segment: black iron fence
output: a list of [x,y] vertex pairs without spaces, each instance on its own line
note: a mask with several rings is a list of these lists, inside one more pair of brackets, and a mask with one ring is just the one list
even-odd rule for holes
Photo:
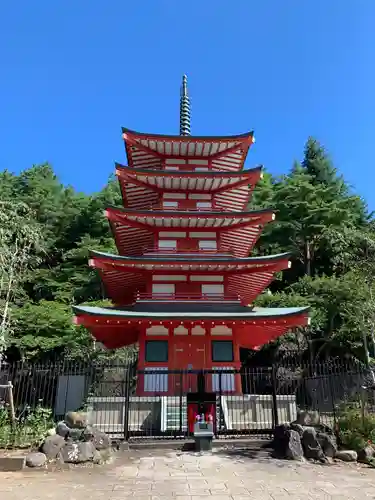
[[[240,370],[226,368],[211,370],[169,370],[158,368],[137,371],[135,362],[67,362],[44,365],[21,363],[0,366],[0,386],[12,382],[15,413],[18,421],[25,421],[36,412],[43,414],[43,409],[50,409],[53,420],[62,419],[67,411],[83,410],[88,412],[91,422],[116,439],[186,438],[191,436],[197,414],[213,421],[216,438],[234,438],[238,436],[270,436],[276,424],[293,421],[299,410],[318,410],[322,422],[333,427],[343,406],[359,398],[366,403],[368,411],[374,410],[374,381],[372,371],[358,362],[332,359],[317,363],[303,363],[288,359],[269,367],[245,367]],[[8,398],[6,390],[0,389],[0,417],[7,412]]]

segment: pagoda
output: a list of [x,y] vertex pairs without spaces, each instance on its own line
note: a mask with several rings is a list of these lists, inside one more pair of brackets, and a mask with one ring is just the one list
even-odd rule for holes
[[272,281],[275,273],[290,267],[290,253],[255,257],[249,256],[265,225],[275,219],[272,209],[251,211],[248,206],[252,191],[262,175],[262,167],[243,169],[248,150],[254,142],[253,131],[240,135],[214,137],[191,136],[190,131],[190,108],[186,75],[181,88],[180,113],[180,134],[175,136],[141,133],[122,128],[127,157],[127,166],[116,164],[116,173],[122,190],[123,208],[108,207],[105,212],[115,239],[118,255],[92,251],[89,264],[98,270],[108,296],[115,306],[111,307],[74,306],[75,323],[87,327],[95,339],[110,350],[137,343],[139,347],[138,370],[137,395],[142,396],[157,394],[170,395],[197,390],[191,383],[175,376],[176,369],[188,372],[209,371],[205,391],[218,391],[218,380],[214,371],[235,369],[224,378],[226,393],[242,394],[241,379],[234,371],[240,369],[240,348],[255,349],[284,334],[294,327],[308,325],[308,307],[278,308],[262,308],[251,305]]

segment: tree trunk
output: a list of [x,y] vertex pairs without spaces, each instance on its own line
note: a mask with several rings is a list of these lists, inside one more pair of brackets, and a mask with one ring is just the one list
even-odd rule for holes
[[305,239],[304,247],[304,251],[305,269],[305,273],[307,276],[311,276],[311,244],[308,238]]

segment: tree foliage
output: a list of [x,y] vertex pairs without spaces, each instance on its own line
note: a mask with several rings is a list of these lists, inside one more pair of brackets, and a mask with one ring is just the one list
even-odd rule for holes
[[[291,164],[290,171],[280,177],[273,177],[268,171],[255,189],[249,209],[272,207],[276,213],[276,221],[266,226],[253,253],[258,254],[292,251],[292,267],[271,285],[269,293],[258,297],[258,305],[273,306],[311,305],[311,327],[291,332],[275,343],[279,348],[293,347],[317,357],[333,354],[364,358],[363,339],[371,343],[374,329],[375,293],[375,225],[364,201],[354,193],[337,171],[324,148],[311,137],[306,143],[302,159]],[[17,175],[5,170],[0,173],[0,278],[1,342],[9,357],[40,358],[64,354],[73,357],[87,355],[95,346],[87,331],[72,324],[71,304],[104,303],[105,297],[98,275],[86,265],[90,249],[116,252],[115,245],[103,212],[107,206],[121,206],[121,196],[117,180],[111,177],[100,193],[88,195],[76,191],[73,187],[62,185],[49,164],[33,166]]]

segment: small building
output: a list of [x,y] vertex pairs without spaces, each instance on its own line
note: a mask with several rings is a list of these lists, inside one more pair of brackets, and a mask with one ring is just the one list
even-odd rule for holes
[[137,132],[123,128],[128,165],[116,164],[116,173],[122,190],[123,207],[108,207],[105,213],[113,233],[118,251],[117,255],[92,251],[89,264],[99,272],[107,294],[114,304],[112,308],[80,306],[74,307],[76,323],[89,329],[95,339],[110,350],[137,343],[139,347],[138,373],[136,393],[137,397],[174,396],[201,393],[239,395],[243,393],[240,372],[240,348],[255,349],[284,334],[291,328],[308,324],[308,307],[280,308],[259,308],[252,305],[257,296],[271,283],[276,272],[289,268],[289,253],[250,258],[251,252],[265,225],[273,221],[275,216],[273,209],[250,211],[248,205],[254,187],[262,175],[262,167],[244,169],[245,158],[254,142],[253,132],[233,136],[199,137],[190,135],[190,112],[186,78],[184,76],[181,94],[180,135],[172,136]]

